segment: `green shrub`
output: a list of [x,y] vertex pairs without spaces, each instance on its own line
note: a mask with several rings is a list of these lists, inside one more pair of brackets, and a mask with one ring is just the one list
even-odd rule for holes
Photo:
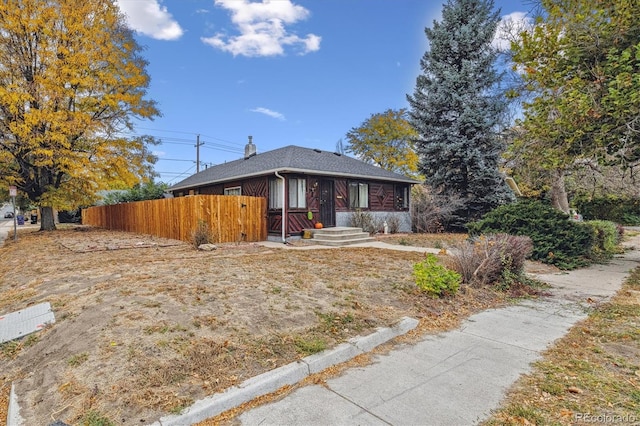
[[577,196],[571,201],[586,220],[606,220],[611,221],[625,225],[635,226],[640,225],[640,199],[626,196],[611,195],[596,197]]
[[92,426],[113,426],[116,424],[101,413],[95,410],[91,410],[86,413],[81,420],[81,425]]
[[453,271],[438,263],[438,259],[434,254],[428,253],[424,261],[413,264],[413,271],[417,286],[422,290],[433,296],[454,295],[457,291],[460,285],[461,277],[457,272]]
[[589,226],[570,220],[567,215],[540,201],[532,200],[522,200],[518,202],[501,206],[485,215],[482,220],[467,224],[470,235],[491,234],[503,233],[530,237],[533,243],[532,259],[557,266],[563,269],[572,269],[589,263],[594,236],[593,232]]
[[586,221],[585,224],[591,228],[594,235],[594,240],[592,250],[592,254],[596,259],[604,257],[605,258],[610,258],[615,254],[621,252],[619,245],[621,238],[618,228],[614,222],[599,220]]
[[622,219],[618,222],[624,225],[631,226],[640,226],[640,214],[638,215],[630,213],[624,213],[621,218]]
[[496,234],[494,235],[486,235],[469,239],[455,248],[450,257],[453,269],[461,274],[463,283],[475,285],[495,284],[503,288],[508,287],[523,274],[525,260],[532,254],[532,240],[526,236],[516,236],[504,234]]
[[309,355],[317,353],[324,351],[327,347],[327,343],[323,338],[319,337],[310,337],[306,338],[302,337],[299,337],[294,340],[294,344],[298,352],[304,355]]

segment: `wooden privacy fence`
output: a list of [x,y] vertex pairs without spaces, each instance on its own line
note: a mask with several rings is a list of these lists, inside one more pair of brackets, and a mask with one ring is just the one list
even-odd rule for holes
[[267,202],[265,198],[244,196],[210,195],[198,195],[194,196],[135,202],[86,208],[82,210],[82,223],[88,225],[111,230],[121,230],[190,242],[200,221],[207,223],[212,233],[213,241],[218,243],[246,241],[263,241],[267,239]]

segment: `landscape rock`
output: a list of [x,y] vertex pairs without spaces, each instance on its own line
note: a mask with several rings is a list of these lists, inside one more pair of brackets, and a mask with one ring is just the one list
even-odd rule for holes
[[198,246],[198,250],[205,251],[212,251],[217,250],[218,247],[216,245],[212,244],[202,244]]

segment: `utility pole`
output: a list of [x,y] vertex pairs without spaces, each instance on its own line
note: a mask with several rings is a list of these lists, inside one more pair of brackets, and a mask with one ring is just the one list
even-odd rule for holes
[[200,170],[200,146],[204,145],[204,142],[200,142],[200,136],[198,133],[197,138],[197,142],[195,146],[196,148],[196,158],[197,156],[196,163],[196,172],[197,174]]
[[13,210],[14,233],[14,241],[17,241],[17,221],[16,210],[16,206],[15,202],[17,194],[17,190],[16,186],[11,186],[9,187],[9,191],[12,202]]

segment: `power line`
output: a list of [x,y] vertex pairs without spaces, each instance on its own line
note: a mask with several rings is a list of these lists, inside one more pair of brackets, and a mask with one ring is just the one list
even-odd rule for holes
[[172,161],[187,162],[191,162],[195,163],[195,161],[194,160],[184,159],[178,159],[162,158],[158,158],[157,161]]
[[186,172],[179,172],[161,171],[156,171],[156,173],[164,175],[170,175],[179,176],[184,174]]
[[210,149],[210,150],[223,151],[233,153],[241,153],[245,152],[241,149],[232,148],[221,146],[216,146],[216,144],[211,144],[215,146],[216,147],[213,147],[209,145],[204,145],[203,148]]
[[[169,184],[175,181],[179,178],[188,174],[194,169],[195,169],[195,165],[193,165],[193,166],[181,173],[180,173],[175,177],[171,179],[166,183]],[[172,173],[173,175],[173,172]]]
[[[171,130],[157,129],[145,127],[137,127],[136,125],[136,129],[148,130],[153,131],[170,133],[183,134],[187,134],[197,136],[199,133],[195,132],[191,132]],[[244,142],[237,142],[231,141],[217,137],[200,133],[200,136],[208,139],[215,140],[238,146],[244,146]]]
[[200,135],[206,138],[220,141],[239,146],[244,146],[244,143],[238,142],[229,141],[224,139],[219,138],[212,136],[202,134]]
[[[212,150],[243,154],[243,148],[240,148],[241,144],[229,141],[219,138],[211,136],[206,136],[207,140],[202,140],[202,142],[207,143],[204,147]],[[193,145],[194,141],[190,139],[174,137],[169,137],[158,135],[148,135],[157,139],[160,145]],[[175,133],[192,134],[187,132],[163,130],[140,127],[139,129],[155,130],[160,131]],[[224,142],[233,146],[212,142],[211,143],[208,139]],[[134,132],[130,134],[133,136],[143,136],[142,134]],[[198,134],[194,134],[197,138]]]
[[154,129],[155,128],[140,127],[136,126],[136,129],[149,130],[153,131],[157,131],[171,133],[187,134],[194,135],[194,136],[198,134],[194,132],[189,132],[172,130]]
[[[134,132],[129,133],[133,136],[150,136],[159,141],[158,145],[173,145],[194,146],[195,141],[196,153],[196,160],[161,158],[157,158],[157,162],[163,161],[186,162],[193,162],[194,166],[183,172],[155,172],[163,175],[176,176],[167,183],[173,182],[183,176],[191,174],[194,168],[197,174],[200,170],[200,166],[205,164],[205,167],[213,166],[214,162],[208,162],[200,161],[200,147],[219,152],[226,152],[234,154],[244,154],[244,144],[223,139],[218,137],[191,132],[176,130],[162,129],[147,127],[136,127]],[[150,135],[144,134],[140,134],[138,130],[145,130],[155,133]],[[189,135],[196,136],[192,139],[178,136],[181,135]],[[163,133],[174,134],[172,135],[160,135]]]
[[168,141],[162,138],[159,138],[160,144],[161,145],[167,144],[180,145],[192,145],[193,143],[192,141],[188,142],[174,142]]

